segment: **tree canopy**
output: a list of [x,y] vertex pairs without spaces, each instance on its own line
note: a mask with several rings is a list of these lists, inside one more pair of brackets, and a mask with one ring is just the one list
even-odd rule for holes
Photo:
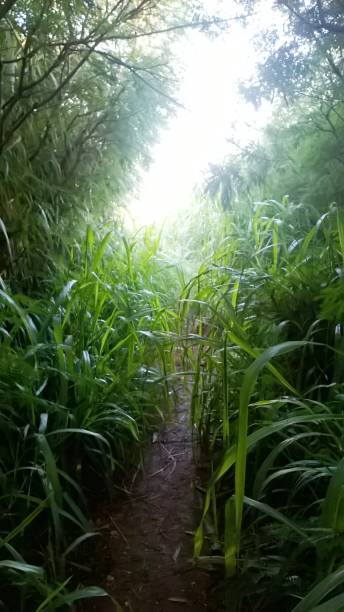
[[[293,201],[302,202],[314,207],[315,215],[320,211],[324,212],[332,202],[339,204],[344,203],[344,183],[343,176],[344,154],[343,141],[344,119],[344,55],[343,2],[291,2],[280,0],[274,3],[275,10],[283,13],[283,26],[266,25],[266,29],[256,41],[257,50],[262,58],[257,64],[256,74],[250,82],[242,80],[241,91],[248,100],[257,105],[265,98],[273,100],[275,107],[274,120],[269,124],[259,142],[248,146],[229,156],[226,162],[212,168],[206,184],[206,193],[217,193],[225,207],[241,200],[272,198],[280,199],[287,194]],[[255,3],[250,2],[249,7],[254,10]]]
[[13,257],[19,267],[26,268],[25,257],[41,257],[41,253],[52,248],[52,236],[55,223],[59,226],[58,239],[68,230],[78,228],[78,212],[85,218],[91,209],[101,215],[110,204],[118,203],[135,179],[137,166],[149,161],[149,150],[158,130],[175,105],[175,80],[171,39],[186,26],[205,25],[207,21],[196,3],[179,1],[131,0],[18,0],[2,2],[0,10],[0,44],[2,51],[0,65],[0,218],[9,238],[1,232],[1,269],[9,265],[7,242],[11,240]]

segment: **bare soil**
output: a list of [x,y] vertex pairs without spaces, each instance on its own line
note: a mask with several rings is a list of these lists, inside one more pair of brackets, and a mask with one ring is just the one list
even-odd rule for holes
[[[211,611],[209,592],[210,580],[208,572],[197,567],[192,563],[193,534],[196,524],[195,510],[199,504],[196,488],[199,481],[196,465],[193,460],[192,443],[188,421],[188,408],[184,401],[177,406],[172,419],[159,434],[154,434],[143,469],[137,477],[126,499],[102,509],[98,521],[105,523],[105,536],[104,555],[106,559],[107,574],[102,584],[124,611],[137,612],[196,612]],[[100,598],[87,605],[87,611],[108,612],[118,609],[109,598]]]

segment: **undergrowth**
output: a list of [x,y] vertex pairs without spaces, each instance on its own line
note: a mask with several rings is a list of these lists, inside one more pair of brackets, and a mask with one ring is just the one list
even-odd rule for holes
[[194,372],[191,408],[191,418],[211,470],[202,518],[195,536],[195,554],[200,563],[223,564],[225,577],[220,589],[227,610],[273,610],[277,607],[287,610],[341,610],[343,605],[343,494],[344,490],[343,451],[343,363],[344,349],[342,307],[343,290],[342,271],[344,251],[343,211],[334,205],[312,225],[308,225],[303,206],[293,205],[286,197],[283,202],[269,201],[256,203],[250,215],[237,209],[223,214],[219,228],[220,243],[185,288],[181,297],[179,315],[189,331],[184,346],[186,361]]
[[[147,435],[170,410],[170,384],[175,372],[174,353],[183,358],[182,371],[192,382],[191,421],[210,471],[203,512],[194,540],[197,562],[224,567],[218,591],[219,609],[251,611],[337,612],[344,610],[344,467],[343,450],[344,350],[343,92],[341,3],[298,2],[295,10],[286,2],[277,2],[288,11],[293,54],[287,37],[269,58],[277,32],[258,33],[267,59],[260,67],[260,84],[252,101],[279,92],[288,104],[275,118],[262,141],[212,169],[206,191],[213,202],[168,228],[167,257],[162,257],[158,236],[149,230],[132,237],[119,230],[120,222],[100,225],[100,219],[117,216],[119,203],[125,202],[141,167],[149,162],[152,143],[174,107],[176,86],[172,40],[186,24],[213,32],[200,3],[122,0],[102,2],[11,0],[0,3],[1,90],[0,103],[0,489],[0,608],[17,612],[69,609],[80,599],[106,595],[105,591],[91,584],[87,556],[99,534],[90,518],[90,501],[112,495],[132,466],[139,464]],[[256,2],[239,2],[249,10]]]
[[158,240],[150,232],[131,239],[108,227],[97,231],[89,227],[84,243],[77,242],[70,247],[63,264],[59,264],[35,296],[12,291],[9,283],[1,282],[0,296],[1,370],[0,393],[0,414],[2,434],[0,449],[0,497],[1,503],[0,538],[0,598],[10,610],[50,610],[68,607],[81,598],[106,594],[100,588],[84,588],[73,578],[85,572],[84,557],[91,539],[99,535],[89,518],[87,498],[113,494],[113,479],[121,480],[130,467],[140,460],[141,448],[147,434],[168,409],[169,393],[165,374],[173,368],[168,334],[175,324],[175,316],[170,304],[176,280],[169,266],[159,259]]

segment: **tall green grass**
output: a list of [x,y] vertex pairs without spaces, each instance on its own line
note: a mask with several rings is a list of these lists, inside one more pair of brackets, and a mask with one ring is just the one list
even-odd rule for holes
[[91,541],[99,535],[89,519],[87,498],[114,494],[113,479],[120,481],[139,460],[146,435],[168,409],[170,394],[165,375],[172,367],[169,333],[175,326],[175,315],[171,307],[174,288],[178,282],[171,267],[162,261],[159,254],[159,241],[151,232],[131,239],[108,226],[98,231],[89,226],[84,241],[72,244],[65,260],[57,262],[51,276],[33,297],[12,291],[9,283],[1,281],[0,298],[0,415],[2,434],[0,449],[0,498],[1,508],[0,531],[0,598],[13,610],[53,610],[72,605],[77,599],[106,594],[100,588],[80,588],[77,576],[83,573],[83,558]]
[[[222,551],[215,563],[222,562],[226,571],[223,587],[228,609],[268,610],[282,604],[289,611],[313,584],[339,570],[343,552],[342,452],[343,444],[343,383],[344,335],[341,298],[343,290],[342,271],[343,246],[342,233],[343,211],[335,206],[312,224],[302,206],[295,206],[286,199],[281,203],[273,201],[257,203],[251,215],[235,210],[223,214],[224,222],[219,228],[219,244],[184,290],[180,303],[180,316],[189,331],[185,345],[186,354],[194,374],[191,407],[192,420],[202,446],[212,468],[201,521],[195,536],[195,556],[208,562],[211,550]],[[332,594],[335,598],[327,607],[340,605],[337,581]],[[309,609],[306,596],[302,609]]]
[[[344,251],[342,210],[334,206],[317,221],[287,200],[256,203],[253,211],[209,212],[215,238],[207,248],[205,225],[193,250],[188,244],[184,271],[177,268],[172,256],[162,257],[158,236],[150,229],[131,238],[108,225],[98,229],[89,226],[83,241],[77,239],[64,249],[65,256],[49,261],[50,274],[28,294],[18,292],[19,282],[0,282],[0,416],[3,434],[0,450],[0,477],[2,516],[0,523],[0,597],[14,609],[52,610],[69,606],[79,598],[107,595],[97,587],[82,588],[80,578],[86,570],[83,561],[89,546],[99,535],[89,519],[87,498],[112,494],[114,478],[119,482],[140,459],[145,437],[170,408],[169,377],[174,375],[174,356],[177,352],[185,376],[192,377],[191,420],[210,471],[201,520],[195,535],[195,554],[199,561],[221,563],[225,569],[220,591],[228,609],[268,610],[283,605],[286,610],[341,609],[343,534],[343,343],[342,270]],[[202,262],[196,275],[184,282],[198,252]],[[185,283],[176,309],[176,296]]]

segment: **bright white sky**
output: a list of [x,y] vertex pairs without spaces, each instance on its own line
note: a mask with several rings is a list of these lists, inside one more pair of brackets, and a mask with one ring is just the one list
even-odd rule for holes
[[257,139],[260,130],[271,114],[271,105],[267,104],[257,111],[252,105],[244,102],[238,92],[239,80],[254,74],[257,56],[253,43],[253,36],[261,31],[267,23],[282,26],[280,21],[276,24],[279,14],[269,8],[270,3],[264,1],[261,9],[250,26],[246,28],[237,22],[232,26],[229,32],[212,39],[199,32],[189,32],[186,38],[179,43],[178,53],[184,62],[184,72],[177,98],[184,106],[186,110],[180,109],[170,121],[168,128],[161,132],[160,142],[153,149],[153,162],[149,170],[142,174],[139,191],[129,207],[129,213],[138,225],[160,223],[190,202],[195,184],[200,181],[209,164],[220,160],[234,148],[227,140],[234,139],[242,144]]

